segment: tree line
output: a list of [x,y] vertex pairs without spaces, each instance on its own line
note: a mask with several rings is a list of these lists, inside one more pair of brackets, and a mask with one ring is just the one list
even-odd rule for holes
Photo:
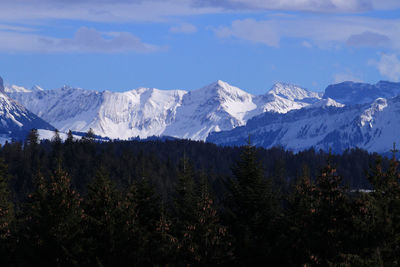
[[[356,149],[339,155],[310,150],[295,154],[279,148],[264,150],[253,147],[251,143],[239,148],[225,148],[206,143],[180,140],[172,141],[124,141],[96,142],[90,132],[81,140],[75,140],[70,132],[64,143],[56,131],[52,140],[39,142],[37,132],[32,130],[25,142],[7,143],[0,148],[0,252],[3,266],[75,266],[331,266],[398,266],[400,258],[400,177],[395,147],[391,159]],[[345,178],[348,173],[361,176]],[[354,187],[355,180],[359,187]]]

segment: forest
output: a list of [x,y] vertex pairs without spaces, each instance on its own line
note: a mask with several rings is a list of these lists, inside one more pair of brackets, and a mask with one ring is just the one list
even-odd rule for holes
[[251,137],[240,147],[222,147],[199,141],[180,140],[116,141],[98,142],[90,130],[81,140],[75,140],[71,132],[64,142],[56,130],[51,140],[39,140],[38,132],[34,128],[24,141],[14,141],[0,146],[0,250],[2,266],[400,266],[400,175],[395,144],[389,158],[356,148],[337,154],[311,149],[296,153],[279,148],[264,149],[251,146]]

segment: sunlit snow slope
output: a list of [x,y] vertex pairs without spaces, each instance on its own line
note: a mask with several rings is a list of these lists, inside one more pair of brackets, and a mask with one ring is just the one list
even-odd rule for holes
[[248,93],[223,81],[218,81],[205,87],[188,92],[181,90],[161,90],[150,88],[142,88],[120,93],[104,91],[100,92],[68,87],[52,90],[24,89],[12,85],[8,90],[8,94],[30,110],[62,131],[74,130],[84,132],[92,128],[96,134],[116,139],[127,139],[138,136],[142,138],[162,135],[199,140],[205,140],[210,132],[232,129],[245,124],[249,118],[267,111],[271,112],[284,113],[307,106],[319,100],[321,95],[290,84],[277,83],[264,95],[255,96]]
[[50,130],[54,129],[51,125],[46,122],[9,97],[9,96],[5,94],[5,90],[1,76],[0,78],[0,142],[11,139],[21,139],[25,138],[27,134],[32,128],[41,129],[46,129]]
[[292,111],[286,114],[279,114],[265,113],[248,121],[247,125],[225,132],[211,134],[206,140],[221,145],[244,145],[250,134],[253,145],[269,148],[273,146],[279,146],[296,151],[300,151],[312,147],[325,150],[331,149],[335,152],[340,152],[348,148],[358,147],[377,152],[389,152],[393,142],[399,143],[400,139],[399,133],[400,123],[400,96],[390,99],[379,98],[368,104],[342,107],[335,102],[324,100],[326,104],[320,103],[301,110]]

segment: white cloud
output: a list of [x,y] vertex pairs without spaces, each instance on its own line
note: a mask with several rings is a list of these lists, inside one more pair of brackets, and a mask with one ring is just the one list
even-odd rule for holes
[[129,33],[124,32],[108,34],[103,34],[93,29],[85,27],[81,27],[75,34],[73,38],[67,39],[57,38],[32,34],[25,34],[14,32],[0,31],[0,38],[3,42],[0,42],[0,51],[11,52],[33,52],[48,53],[61,52],[65,53],[76,52],[103,53],[114,53],[135,52],[139,52],[143,53],[156,51],[160,49],[159,47],[151,44],[144,43],[137,37]]
[[31,22],[41,20],[59,20],[64,19],[71,20],[103,22],[159,21],[169,20],[172,16],[189,16],[207,14],[230,12],[241,13],[248,10],[259,11],[271,10],[282,11],[303,11],[317,13],[356,13],[379,9],[386,9],[400,8],[400,1],[396,0],[1,0],[0,16],[0,20],[4,22]]
[[211,6],[199,7],[194,6],[191,0],[107,0],[8,0],[1,0],[0,17],[0,21],[9,22],[37,23],[38,21],[59,20],[70,20],[100,22],[116,22],[120,23],[127,22],[161,22],[170,20],[171,17],[178,16],[189,16],[205,14],[210,14],[222,12],[222,8],[215,7]]
[[256,21],[252,19],[247,19],[243,20],[237,20],[233,21],[231,27],[221,27],[216,30],[217,36],[221,38],[234,37],[242,39],[256,43],[261,43],[270,46],[275,47],[279,47],[280,38],[278,33],[276,31],[276,25],[272,25],[275,23],[268,21]]
[[304,41],[322,47],[334,47],[345,44],[361,46],[384,46],[394,48],[400,48],[400,19],[383,19],[363,17],[356,17],[318,16],[314,15],[306,18],[301,17],[288,19],[282,18],[276,18],[258,21],[252,19],[234,20],[230,26],[219,27],[216,31],[217,36],[222,38],[233,37],[254,42],[276,47],[279,46],[280,38],[300,38]]
[[347,81],[359,82],[363,82],[364,81],[360,78],[351,73],[347,72],[343,72],[345,73],[338,73],[334,75],[334,81],[335,83],[339,83]]
[[169,31],[173,33],[193,33],[197,32],[197,27],[192,24],[186,23],[184,23],[178,26],[175,26],[170,28]]
[[[212,5],[213,6],[221,6],[230,9],[241,9],[270,10],[280,10],[301,11],[316,12],[329,13],[360,12],[370,10],[374,8],[373,1],[371,0],[197,0],[197,3],[202,6]],[[385,2],[387,0],[381,0]]]
[[5,31],[22,32],[33,32],[37,31],[36,29],[29,27],[18,26],[5,24],[0,24],[0,31]]
[[396,54],[382,54],[380,60],[377,62],[372,62],[372,64],[376,66],[378,69],[381,75],[389,79],[389,80],[398,82],[400,79],[400,61]]

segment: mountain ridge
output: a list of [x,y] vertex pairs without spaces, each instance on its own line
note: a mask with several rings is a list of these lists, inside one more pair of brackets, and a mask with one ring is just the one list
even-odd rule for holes
[[[91,128],[98,134],[115,139],[127,139],[136,137],[145,138],[151,136],[169,135],[178,138],[187,138],[197,140],[205,140],[209,133],[214,131],[229,130],[246,123],[249,118],[264,112],[278,112],[282,113],[309,105],[294,96],[288,98],[271,93],[272,89],[265,94],[256,96],[220,80],[193,91],[175,90],[161,90],[154,88],[138,88],[124,92],[96,91],[65,86],[61,88],[52,90],[15,90],[7,93],[36,114],[52,124],[62,131],[86,131]],[[313,95],[310,91],[305,90],[306,94]],[[291,86],[290,90],[297,87]]]
[[345,82],[328,86],[324,93],[311,91],[296,85],[281,82],[275,83],[265,94],[255,95],[223,81],[219,80],[210,84],[192,91],[178,90],[162,90],[142,87],[124,92],[97,91],[65,86],[55,90],[20,90],[16,87],[8,94],[62,131],[72,130],[79,132],[85,132],[92,128],[96,134],[113,139],[125,139],[146,138],[154,136],[167,136],[214,142],[223,145],[243,145],[249,133],[254,135],[255,145],[267,147],[278,145],[295,151],[312,147],[342,151],[347,148],[358,146],[373,151],[385,150],[388,143],[392,144],[395,138],[396,127],[400,127],[400,122],[396,118],[396,110],[400,108],[400,101],[395,100],[400,93],[400,83],[381,81],[375,84]]

